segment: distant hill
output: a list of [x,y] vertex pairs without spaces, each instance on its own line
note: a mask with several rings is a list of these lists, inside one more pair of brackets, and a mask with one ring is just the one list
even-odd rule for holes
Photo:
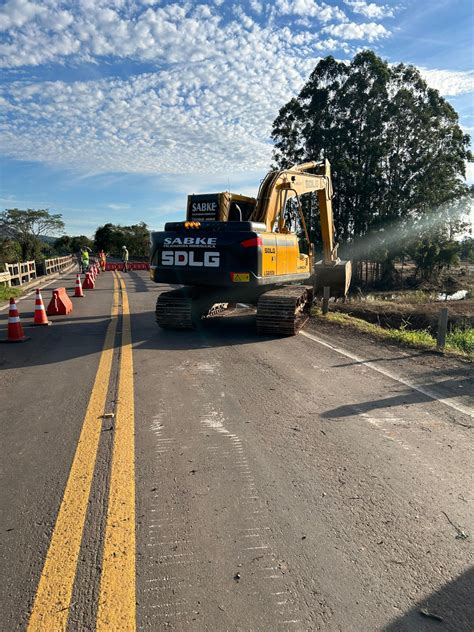
[[57,236],[48,236],[44,235],[46,236],[40,236],[39,240],[49,245],[53,245],[54,243],[58,238]]

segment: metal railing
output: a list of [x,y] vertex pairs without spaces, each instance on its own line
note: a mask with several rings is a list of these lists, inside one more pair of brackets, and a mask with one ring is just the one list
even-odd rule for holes
[[11,264],[5,263],[6,273],[9,273],[10,278],[7,282],[9,286],[15,286],[30,282],[32,280],[37,278],[36,266],[35,261],[29,261],[21,263],[20,262]]
[[44,260],[44,273],[47,275],[57,272],[62,272],[75,262],[77,262],[77,258],[73,255],[68,255],[70,256],[58,257]]

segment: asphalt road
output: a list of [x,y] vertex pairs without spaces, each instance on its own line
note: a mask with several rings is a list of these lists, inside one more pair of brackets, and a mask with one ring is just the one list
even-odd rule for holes
[[[151,283],[144,271],[123,275],[103,274],[83,299],[74,299],[74,312],[54,319],[52,327],[26,327],[30,342],[0,346],[0,590],[1,630],[147,630],[424,632],[439,631],[468,632],[474,628],[473,394],[472,365],[430,354],[387,346],[331,328],[309,326],[295,338],[256,337],[254,314],[245,308],[207,321],[197,332],[159,331],[153,315],[157,292],[169,288]],[[33,297],[18,302],[24,327],[32,320]],[[74,286],[72,274],[44,290],[45,303],[57,285]],[[7,310],[0,311],[0,338],[5,337]]]

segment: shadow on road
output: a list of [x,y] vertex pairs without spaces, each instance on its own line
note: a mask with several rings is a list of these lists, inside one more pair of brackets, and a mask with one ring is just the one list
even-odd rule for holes
[[474,615],[474,567],[469,570],[454,580],[446,584],[439,590],[434,592],[425,599],[416,604],[412,609],[383,628],[382,632],[469,632],[473,631]]
[[[71,315],[63,317],[52,317],[53,325],[49,327],[35,327],[31,325],[32,313],[24,312],[22,316],[22,324],[26,334],[32,339],[20,344],[0,345],[0,370],[63,363],[69,360],[102,352],[107,327],[110,321],[110,315],[100,314],[77,317]],[[150,311],[132,314],[132,337],[135,350],[178,351],[246,344],[255,344],[273,338],[257,336],[255,316],[251,314],[214,317],[203,321],[196,331],[180,331],[162,330],[156,325],[154,313]],[[0,329],[0,338],[6,338],[6,319],[3,319]]]
[[[156,290],[156,284],[151,285],[151,282],[147,282],[143,277],[143,276],[134,271],[129,271],[126,275],[128,279],[128,286],[132,286],[133,292],[139,293],[144,292],[148,292]],[[125,272],[124,275],[125,278]]]
[[[379,409],[404,406],[432,401],[434,399],[418,391],[405,387],[404,392],[387,398],[370,400],[365,402],[359,402],[349,405],[344,405],[324,412],[321,416],[327,419],[334,419],[346,417],[356,416],[362,413],[370,413]],[[472,380],[467,369],[460,373],[454,368],[452,376],[439,382],[430,375],[425,375],[423,382],[418,384],[420,388],[424,388],[430,391],[434,391],[442,398],[458,397],[470,393],[472,389]],[[444,379],[450,372],[446,371],[441,375]]]
[[339,364],[337,366],[342,368],[345,367],[363,365],[380,362],[397,361],[401,361],[406,360],[410,358],[416,358],[422,356],[430,355],[434,352],[421,351],[417,352],[400,356],[394,356],[389,358],[385,357],[364,360],[362,361],[353,361],[345,363]]
[[[23,319],[23,326],[32,340],[22,344],[0,345],[0,369],[19,368],[64,363],[75,358],[97,354],[102,350],[110,315],[97,314],[80,317],[69,316],[55,319],[52,327],[31,327]],[[244,309],[226,315],[203,320],[196,331],[178,331],[162,330],[156,325],[154,313],[150,311],[132,313],[132,337],[135,353],[141,350],[172,351],[190,351],[199,349],[271,343],[282,339],[277,337],[257,335],[255,313]],[[322,414],[322,418],[331,419],[349,417],[383,408],[411,405],[431,401],[431,398],[407,387],[404,391],[390,397],[335,408]],[[440,377],[434,373],[424,375],[420,386],[430,389],[447,399],[469,393],[472,385],[469,365],[464,371],[458,367],[447,368]],[[0,332],[0,337],[6,337],[6,323],[4,318]],[[341,370],[341,364],[333,364],[334,372]],[[137,274],[137,283],[146,283]]]
[[[146,349],[167,350],[171,351],[226,347],[234,345],[256,344],[266,340],[279,339],[278,337],[257,335],[255,314],[246,312],[242,313],[236,312],[223,316],[217,316],[202,320],[198,328],[192,331],[161,330],[154,321],[154,315],[149,313],[132,316],[132,334],[136,349]],[[140,330],[149,332],[149,337],[140,336]],[[146,320],[141,327],[142,319]]]

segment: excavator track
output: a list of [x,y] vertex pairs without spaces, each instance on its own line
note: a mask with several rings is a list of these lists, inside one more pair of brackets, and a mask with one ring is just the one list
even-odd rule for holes
[[266,292],[259,297],[257,308],[257,330],[259,334],[269,334],[289,336],[297,334],[309,318],[309,309],[312,303],[313,293],[313,288],[310,286],[294,285],[285,286]]
[[179,289],[161,293],[158,297],[156,305],[156,321],[161,328],[168,329],[194,329],[199,318],[193,305],[194,296],[190,293]]
[[201,318],[207,318],[220,315],[220,314],[230,311],[236,306],[229,303],[217,303],[211,304],[210,301],[199,296],[198,292],[187,288],[180,289],[164,292],[159,295],[156,305],[156,321],[161,328],[170,329],[190,330],[195,329]]

